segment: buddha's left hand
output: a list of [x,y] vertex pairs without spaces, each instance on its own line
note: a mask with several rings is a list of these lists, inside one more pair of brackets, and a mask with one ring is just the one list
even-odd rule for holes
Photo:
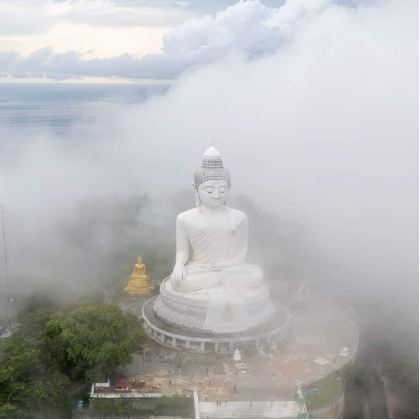
[[171,278],[172,284],[176,287],[182,287],[182,281],[185,276],[185,267],[180,265],[175,265]]

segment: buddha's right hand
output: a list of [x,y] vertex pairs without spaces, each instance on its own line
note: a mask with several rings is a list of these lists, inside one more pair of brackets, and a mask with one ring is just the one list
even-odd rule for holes
[[174,287],[178,288],[182,287],[182,281],[184,277],[185,273],[185,267],[181,265],[175,265],[174,269],[171,276],[171,282]]

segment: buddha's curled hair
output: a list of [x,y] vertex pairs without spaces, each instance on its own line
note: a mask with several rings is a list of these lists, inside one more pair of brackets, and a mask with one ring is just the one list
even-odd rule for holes
[[231,180],[229,171],[223,167],[223,163],[219,152],[214,147],[210,147],[204,154],[201,168],[197,170],[194,174],[194,185],[197,191],[200,184],[206,181],[213,180],[225,180],[230,188],[231,184]]

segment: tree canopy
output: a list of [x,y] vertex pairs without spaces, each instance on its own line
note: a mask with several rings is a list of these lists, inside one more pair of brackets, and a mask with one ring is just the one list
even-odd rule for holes
[[39,417],[52,418],[57,417],[57,412],[66,396],[65,392],[70,382],[69,378],[56,369],[51,355],[47,352],[43,337],[45,324],[53,313],[48,309],[41,309],[26,316],[21,322],[21,328],[12,337],[0,341],[0,418],[28,418]]
[[81,376],[85,376],[91,379],[103,379],[117,367],[132,362],[132,353],[141,353],[144,345],[147,341],[147,336],[142,328],[142,321],[132,314],[124,314],[118,305],[103,305],[82,304],[68,314],[58,313],[49,321],[46,327],[46,334],[49,339],[64,343],[69,361],[73,363],[76,373]]
[[[142,327],[142,321],[132,314],[124,314],[118,305],[97,304],[91,303],[99,300],[98,296],[92,295],[79,299],[78,304],[72,296],[68,303],[62,304],[38,291],[27,300],[21,312],[20,327],[10,338],[0,340],[0,418],[56,418],[63,417],[63,411],[68,404],[68,391],[71,381],[85,378],[93,380],[103,378],[112,373],[117,367],[131,362],[133,353],[141,353],[148,338]],[[58,306],[62,311],[57,311]]]

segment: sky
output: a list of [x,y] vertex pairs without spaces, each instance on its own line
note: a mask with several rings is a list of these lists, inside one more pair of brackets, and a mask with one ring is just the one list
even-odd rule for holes
[[[122,82],[154,80],[173,80],[186,69],[211,62],[216,58],[236,50],[250,56],[272,52],[282,44],[296,27],[328,5],[329,0],[270,0],[239,2],[232,0],[193,0],[187,1],[155,0],[37,0],[0,0],[0,75],[4,82],[53,81],[81,81]],[[361,5],[359,0],[341,0],[336,4],[355,9]]]
[[[2,3],[2,47],[0,67],[5,79],[71,81],[87,76],[131,80],[173,80],[172,87],[166,94],[154,97],[141,105],[104,109],[99,121],[90,127],[76,127],[61,137],[47,128],[29,133],[21,128],[0,128],[0,190],[10,218],[11,247],[16,273],[31,264],[29,252],[24,265],[19,264],[21,248],[58,258],[70,268],[74,262],[71,245],[59,242],[55,229],[76,217],[74,210],[80,201],[95,197],[149,193],[157,197],[170,197],[181,188],[190,188],[194,171],[200,164],[203,152],[214,142],[232,175],[232,195],[247,194],[266,211],[301,222],[308,232],[307,241],[318,257],[335,261],[341,270],[333,274],[377,291],[406,292],[414,299],[418,294],[418,4],[416,0],[383,0],[352,3],[323,0],[289,0],[279,5],[257,1],[223,2],[152,2],[120,0],[99,7],[96,1],[49,2],[21,1]],[[130,51],[124,42],[107,43],[100,33],[104,29],[111,39],[126,31],[134,49]],[[81,25],[99,36],[66,37],[64,27],[76,29]],[[139,26],[131,26],[134,19],[140,21],[148,9],[151,15]],[[140,30],[149,31],[150,43],[135,34]],[[61,30],[62,38],[50,34]]]

